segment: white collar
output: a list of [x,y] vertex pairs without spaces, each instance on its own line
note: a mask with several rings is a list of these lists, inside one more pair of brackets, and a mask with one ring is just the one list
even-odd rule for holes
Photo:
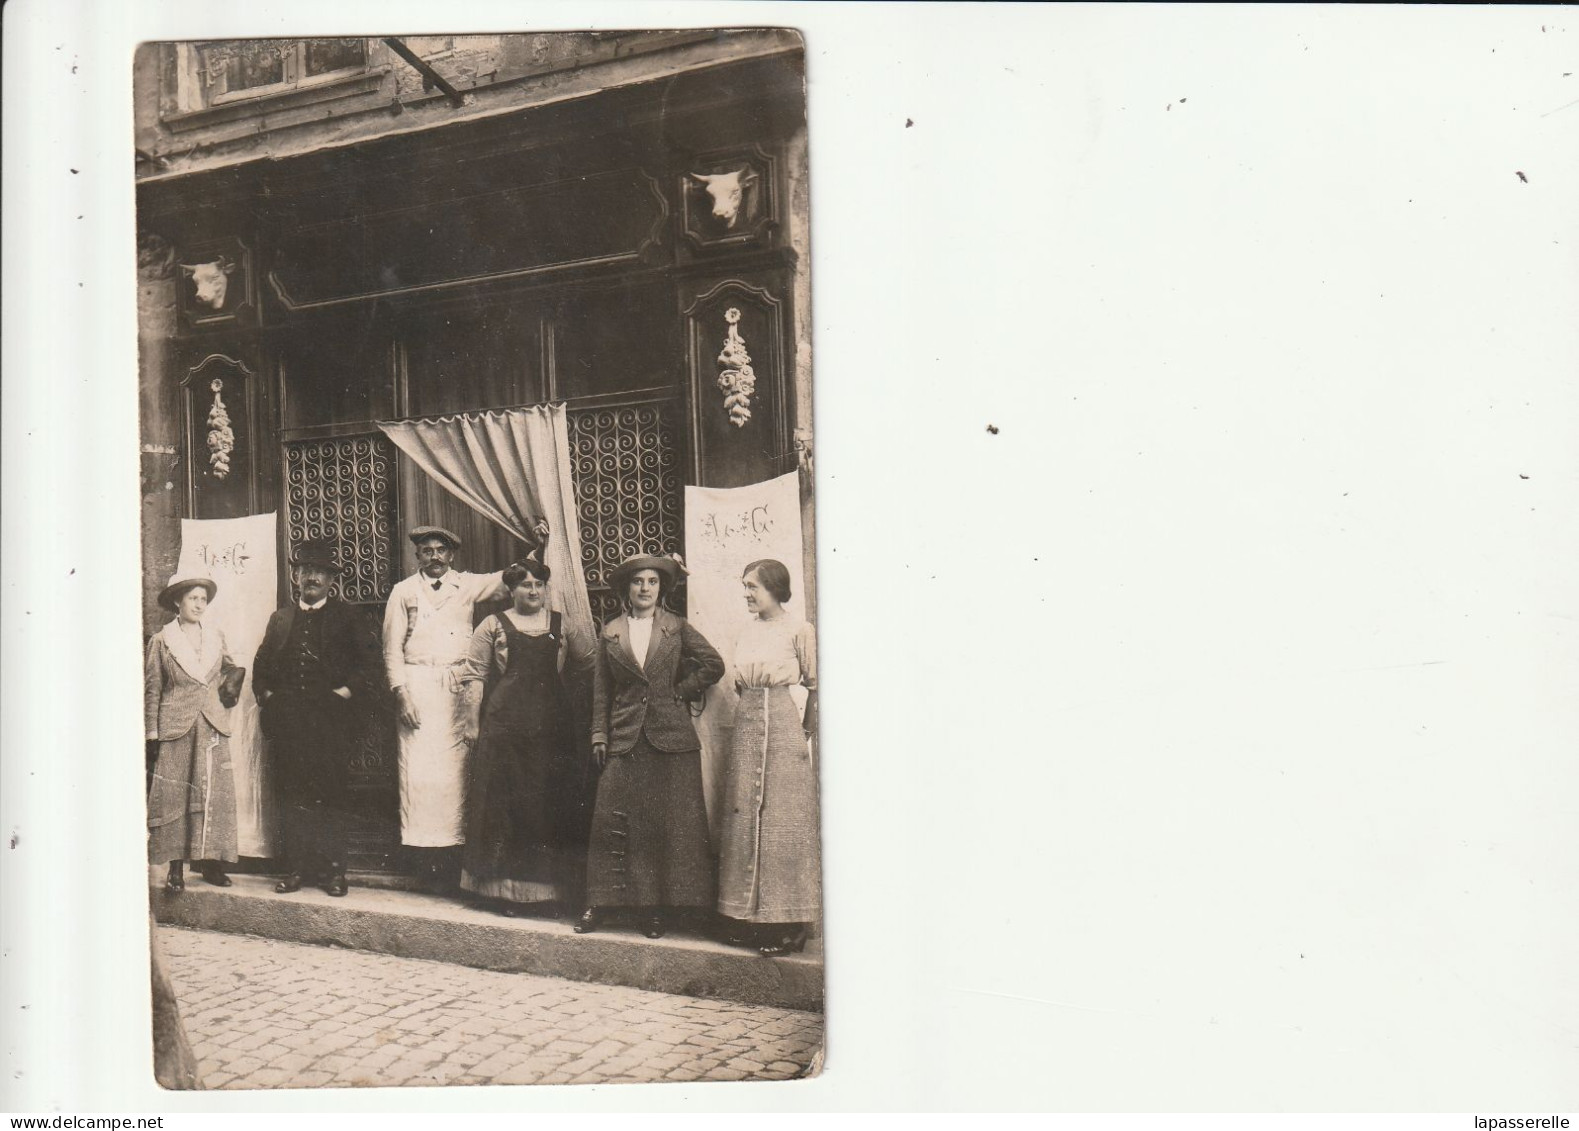
[[308,604],[298,599],[298,605],[301,611],[308,612],[320,610],[326,606],[327,596],[314,604]]
[[193,678],[201,683],[206,683],[219,660],[221,651],[219,630],[205,622],[200,622],[201,634],[201,653],[196,649],[176,618],[169,622],[161,633],[169,649],[179,665]]

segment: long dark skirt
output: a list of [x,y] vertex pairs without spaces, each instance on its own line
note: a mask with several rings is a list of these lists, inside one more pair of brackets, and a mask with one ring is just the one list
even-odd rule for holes
[[643,733],[629,753],[611,757],[599,777],[588,860],[588,905],[595,907],[706,907],[713,904],[716,886],[703,793],[700,752],[667,753],[653,749]]
[[473,753],[468,796],[462,886],[484,895],[524,902],[560,898],[571,888],[585,842],[584,816],[578,833],[578,811],[583,813],[579,769],[569,738],[556,729],[544,734],[521,734],[500,727],[485,729]]

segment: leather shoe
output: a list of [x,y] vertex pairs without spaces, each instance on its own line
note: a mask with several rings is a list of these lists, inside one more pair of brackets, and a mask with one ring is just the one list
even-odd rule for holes
[[169,894],[179,894],[185,891],[184,877],[173,875],[169,875],[164,886],[164,890]]
[[601,924],[601,917],[597,909],[589,907],[585,909],[576,921],[573,927],[574,933],[583,934],[595,931]]
[[343,869],[337,868],[332,870],[330,876],[323,889],[330,897],[344,897],[348,891],[348,883]]
[[657,939],[663,937],[666,929],[665,922],[661,916],[651,916],[643,932],[648,939]]
[[786,933],[758,948],[760,954],[765,957],[778,957],[803,951],[806,939],[806,931],[802,929],[794,933]]
[[295,893],[301,889],[303,881],[300,872],[292,872],[275,885],[274,892],[281,894]]
[[213,886],[224,887],[232,886],[232,880],[218,865],[200,869],[200,873],[204,881]]

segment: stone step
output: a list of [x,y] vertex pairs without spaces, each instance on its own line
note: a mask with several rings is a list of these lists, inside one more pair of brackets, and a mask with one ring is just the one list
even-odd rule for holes
[[689,933],[673,932],[655,941],[628,927],[610,926],[586,935],[575,935],[569,922],[508,918],[449,899],[424,893],[353,886],[347,897],[333,898],[314,887],[284,896],[273,892],[274,877],[234,874],[231,888],[212,887],[193,874],[183,894],[171,895],[158,882],[151,888],[153,909],[159,923],[445,962],[493,971],[525,973],[797,1010],[822,1010],[824,977],[821,958],[802,954],[771,959]]

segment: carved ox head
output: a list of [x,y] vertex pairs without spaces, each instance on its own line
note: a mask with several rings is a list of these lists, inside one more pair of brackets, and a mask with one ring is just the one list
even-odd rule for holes
[[224,307],[228,286],[228,276],[234,272],[236,264],[224,256],[214,261],[192,265],[181,264],[180,269],[185,276],[194,280],[196,302],[218,311]]
[[739,217],[744,189],[756,180],[757,174],[748,168],[729,173],[703,174],[692,173],[691,176],[705,188],[713,202],[713,215],[725,221],[726,226],[733,227]]

